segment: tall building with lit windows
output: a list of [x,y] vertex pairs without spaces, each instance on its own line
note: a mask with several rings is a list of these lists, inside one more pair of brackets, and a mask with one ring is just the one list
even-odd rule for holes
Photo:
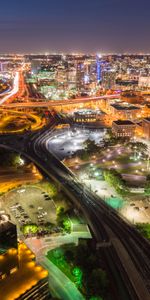
[[77,90],[78,90],[80,91],[83,86],[84,80],[84,73],[85,75],[84,70],[84,66],[83,62],[79,61],[76,63],[76,84]]
[[116,74],[114,70],[110,69],[103,69],[102,72],[102,87],[107,90],[113,89],[115,88],[116,80]]
[[97,81],[100,82],[101,78],[101,66],[100,57],[98,54],[96,57],[96,69],[97,77]]
[[46,300],[51,299],[48,283],[48,272],[39,265],[36,264],[35,257],[34,253],[23,243],[18,243],[17,240],[16,226],[4,218],[0,222],[0,300]]

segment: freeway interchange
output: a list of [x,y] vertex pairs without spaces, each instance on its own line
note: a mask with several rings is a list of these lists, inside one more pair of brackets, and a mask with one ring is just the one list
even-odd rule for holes
[[[81,183],[77,178],[55,155],[51,153],[47,146],[47,141],[53,134],[53,128],[61,121],[57,115],[51,119],[51,121],[49,125],[38,132],[33,134],[27,134],[21,137],[15,136],[10,144],[8,137],[1,138],[1,145],[9,146],[15,150],[20,149],[20,152],[25,155],[37,165],[47,176],[52,178],[59,183],[70,199],[84,214],[86,218],[97,244],[97,248],[103,251],[110,273],[113,273],[114,269],[118,271],[126,289],[128,295],[120,300],[129,299],[136,300],[150,300],[150,243],[140,235],[136,229],[120,217],[116,211],[111,208],[102,200]],[[113,267],[109,265],[111,260]]]

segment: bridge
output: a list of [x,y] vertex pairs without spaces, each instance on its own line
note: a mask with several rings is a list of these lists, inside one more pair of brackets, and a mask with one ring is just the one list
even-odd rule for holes
[[0,107],[5,108],[26,108],[51,107],[62,106],[69,105],[92,102],[96,102],[105,99],[111,99],[118,98],[121,96],[118,94],[115,94],[111,95],[107,95],[91,97],[83,97],[74,99],[60,100],[49,100],[45,101],[45,99],[41,99],[41,101],[36,101],[36,99],[35,98],[31,99],[33,98],[29,99],[32,101],[25,102],[21,102],[4,104]]

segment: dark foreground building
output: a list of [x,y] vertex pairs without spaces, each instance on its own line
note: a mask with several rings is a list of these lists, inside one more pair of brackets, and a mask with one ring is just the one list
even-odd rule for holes
[[4,218],[1,217],[0,220],[0,299],[3,300],[40,300],[47,300],[51,298],[50,295],[48,283],[48,272],[35,262],[35,256],[31,250],[23,243],[17,243],[17,235],[16,226]]

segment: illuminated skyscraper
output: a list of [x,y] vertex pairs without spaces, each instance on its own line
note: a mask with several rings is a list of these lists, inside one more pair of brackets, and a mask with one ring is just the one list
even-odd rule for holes
[[97,54],[96,58],[97,72],[97,81],[100,82],[101,78],[101,65],[100,58]]
[[84,67],[83,62],[77,62],[76,67],[76,85],[78,90],[80,91],[83,85],[84,81]]
[[102,72],[102,87],[107,90],[115,88],[116,74],[114,70],[110,69],[104,69]]

